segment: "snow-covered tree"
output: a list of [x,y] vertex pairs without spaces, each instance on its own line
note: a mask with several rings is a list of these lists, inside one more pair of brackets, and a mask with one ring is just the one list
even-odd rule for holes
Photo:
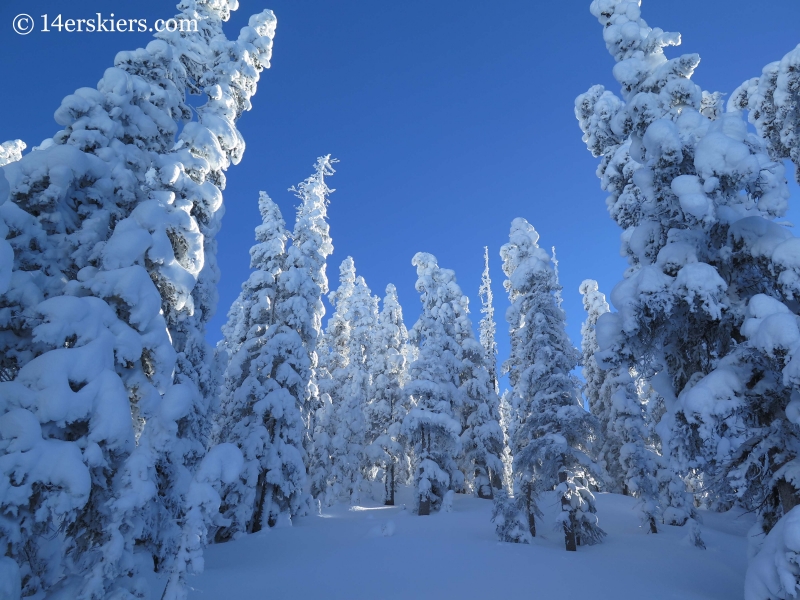
[[461,296],[461,316],[455,322],[456,337],[460,346],[459,358],[461,362],[460,387],[463,403],[459,410],[462,429],[461,439],[462,453],[459,459],[460,468],[466,479],[467,484],[478,497],[492,499],[495,490],[503,487],[502,478],[505,469],[502,462],[503,446],[503,435],[499,422],[499,401],[496,391],[496,385],[486,367],[487,358],[484,347],[475,339],[468,313],[468,298]]
[[636,360],[626,354],[624,340],[606,334],[618,330],[614,321],[618,316],[606,310],[596,321],[599,341],[593,358],[598,361],[595,365],[606,369],[604,380],[598,394],[604,410],[603,415],[607,438],[602,448],[609,472],[625,494],[636,497],[643,522],[649,529],[650,533],[658,533],[657,522],[661,515],[659,503],[659,490],[657,478],[657,457],[649,444],[650,432],[645,424],[646,409],[629,365]]
[[340,265],[340,287],[328,296],[335,309],[328,323],[324,339],[328,347],[326,365],[329,375],[322,383],[322,391],[328,394],[332,403],[327,434],[329,439],[330,469],[327,475],[327,491],[324,498],[328,504],[343,499],[355,504],[359,500],[367,467],[365,448],[367,443],[366,412],[372,393],[372,362],[375,356],[374,337],[378,319],[378,299],[372,295],[363,278],[356,275],[353,259],[348,256]]
[[624,489],[624,478],[619,461],[621,442],[612,426],[611,412],[612,408],[612,396],[616,388],[610,382],[603,387],[609,373],[599,365],[597,355],[599,351],[596,330],[598,318],[610,310],[604,295],[599,290],[597,282],[593,280],[585,280],[579,288],[588,317],[581,327],[582,341],[582,373],[585,381],[583,392],[588,404],[590,412],[596,417],[599,423],[599,428],[596,453],[598,462],[604,467],[609,477],[605,484],[610,491],[621,493]]
[[517,218],[512,223],[509,242],[502,247],[503,270],[508,279],[504,282],[511,305],[506,315],[511,339],[511,355],[502,367],[512,386],[512,403],[518,420],[511,443],[513,458],[515,503],[523,506],[531,535],[535,535],[535,517],[538,511],[537,500],[543,492],[555,489],[562,499],[562,521],[568,550],[574,550],[576,543],[592,544],[598,542],[604,534],[597,524],[593,497],[587,486],[588,481],[600,478],[600,469],[589,456],[597,424],[596,419],[584,410],[571,372],[578,364],[580,355],[566,335],[564,311],[560,308],[556,291],[560,289],[550,257],[538,244],[539,235],[525,219]]
[[408,457],[400,438],[400,428],[409,408],[407,395],[404,390],[408,374],[407,350],[408,333],[403,321],[402,311],[394,284],[388,284],[373,339],[373,359],[371,363],[372,390],[371,399],[367,407],[367,425],[368,444],[365,451],[371,466],[384,474],[384,505],[394,505],[398,478],[403,481],[408,470]]
[[678,475],[702,478],[709,493],[708,504],[725,509],[735,498],[748,496],[748,487],[723,474],[743,444],[764,429],[763,393],[788,404],[790,390],[774,383],[773,375],[756,367],[754,357],[741,346],[746,337],[741,330],[750,298],[760,293],[789,300],[790,277],[780,271],[791,270],[794,259],[778,246],[792,236],[773,220],[786,212],[788,194],[783,165],[769,156],[764,140],[749,132],[740,111],[721,113],[721,95],[704,92],[690,80],[700,57],[690,54],[667,60],[662,48],[680,43],[679,36],[646,26],[636,3],[613,0],[593,1],[591,10],[604,27],[605,44],[617,62],[612,72],[622,87],[622,99],[596,85],[576,100],[576,112],[589,150],[602,159],[598,170],[611,216],[623,228],[622,245],[630,264],[624,280],[615,287],[611,299],[620,312],[616,322],[621,349],[637,363],[630,365],[664,401],[665,413],[656,429],[665,455]]
[[[334,251],[327,221],[327,210],[330,194],[334,191],[328,187],[325,178],[334,174],[333,164],[338,161],[328,155],[317,158],[314,174],[290,190],[301,200],[292,236],[292,243],[287,252],[286,270],[282,276],[288,286],[295,290],[297,298],[284,308],[285,316],[297,329],[310,357],[309,385],[306,399],[303,405],[307,432],[314,432],[313,416],[322,405],[316,381],[317,353],[318,338],[322,335],[322,319],[325,313],[322,296],[328,293],[328,282],[326,274],[327,257]],[[307,450],[312,440],[307,437]]]
[[[143,593],[142,581],[135,576],[134,544],[153,553],[161,568],[169,568],[177,546],[194,457],[202,456],[204,445],[191,430],[196,384],[173,376],[183,350],[172,318],[186,306],[204,261],[201,234],[194,221],[198,203],[221,200],[217,186],[206,178],[208,159],[186,136],[221,129],[216,124],[190,126],[191,112],[183,99],[193,77],[175,57],[190,52],[209,68],[211,39],[198,34],[174,43],[156,39],[144,49],[120,53],[95,88],[82,88],[66,98],[54,116],[64,129],[22,158],[3,167],[12,198],[2,206],[3,217],[14,235],[15,273],[4,299],[6,319],[2,325],[3,368],[14,379],[4,384],[0,418],[21,419],[25,427],[4,429],[2,442],[11,471],[3,470],[4,481],[27,482],[12,496],[3,495],[3,513],[17,515],[3,526],[2,543],[20,564],[25,595],[56,586],[72,586],[77,597],[96,598],[110,594]],[[254,17],[230,51],[258,57],[259,64],[241,76],[252,81],[267,62],[275,17],[268,11]],[[31,460],[34,445],[49,457],[23,467],[18,461]],[[40,464],[59,465],[52,452],[69,462],[55,470],[41,471]],[[222,3],[206,5],[209,20]],[[228,44],[220,30],[213,43]],[[176,146],[179,124],[185,125]]]
[[405,388],[411,403],[411,409],[403,420],[402,433],[406,443],[413,451],[414,466],[415,510],[422,516],[440,508],[446,493],[450,490],[462,489],[465,475],[458,469],[457,458],[461,451],[461,425],[458,412],[463,404],[462,393],[459,387],[462,368],[460,347],[455,325],[458,319],[465,318],[462,294],[452,270],[440,268],[434,256],[427,253],[417,253],[412,260],[419,276],[415,288],[421,293],[422,313],[410,332],[410,342],[418,347],[419,355],[409,366],[409,380]]
[[800,102],[800,44],[780,60],[769,64],[763,68],[761,76],[746,81],[733,92],[728,103],[728,111],[748,110],[748,118],[765,141],[771,157],[776,160],[791,159],[795,166],[795,177],[800,183]]
[[500,397],[499,404],[499,421],[503,435],[503,453],[502,457],[504,468],[504,478],[505,488],[508,490],[513,483],[513,456],[511,450],[511,441],[514,437],[518,420],[516,412],[511,402],[511,394],[509,390],[504,390]]
[[485,352],[487,370],[496,394],[500,394],[497,374],[497,345],[495,337],[496,331],[496,323],[494,319],[493,293],[491,287],[491,281],[489,269],[489,260],[488,247],[484,247],[484,267],[479,294],[481,302],[481,312],[483,316],[479,323],[479,340]]
[[226,337],[222,346],[231,352],[225,374],[218,437],[222,442],[233,443],[244,453],[243,473],[238,483],[229,487],[222,500],[224,516],[232,521],[217,537],[228,537],[241,532],[253,532],[280,522],[289,523],[292,517],[302,510],[306,477],[303,442],[304,428],[302,409],[310,382],[300,374],[309,374],[310,359],[297,330],[279,318],[279,307],[294,302],[295,295],[282,278],[288,233],[277,205],[262,191],[258,202],[263,222],[256,228],[257,243],[250,250],[252,272],[230,312],[231,318],[225,330],[231,337]]

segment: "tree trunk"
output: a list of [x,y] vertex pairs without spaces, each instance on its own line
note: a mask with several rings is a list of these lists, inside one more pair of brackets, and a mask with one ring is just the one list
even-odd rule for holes
[[489,473],[491,485],[494,489],[498,490],[503,487],[503,482],[501,477],[499,473],[497,473],[490,469]]
[[779,496],[784,515],[788,514],[789,511],[800,503],[800,497],[798,497],[798,492],[793,485],[784,479],[782,479],[777,482],[776,486]]
[[420,497],[419,502],[419,508],[418,512],[419,516],[425,516],[430,515],[430,498],[426,497],[424,498]]
[[650,533],[656,534],[658,531],[656,521],[655,519],[652,515],[649,519],[650,531]]
[[[563,524],[565,536],[565,545],[567,551],[577,551],[576,528],[576,522],[573,511],[568,498],[564,495],[562,498],[562,511],[567,511],[569,515],[569,519]],[[559,483],[563,483],[567,481],[567,472],[563,469],[559,471]]]
[[[430,495],[432,492],[432,486],[429,486],[429,490],[425,497],[419,494],[419,503],[418,516],[425,516],[430,515],[430,510],[431,506]],[[422,429],[420,458],[427,457],[427,452],[430,444],[430,440],[426,438],[426,431],[424,427]],[[420,471],[420,481],[422,475],[425,471]],[[416,489],[419,489],[418,484]]]
[[475,471],[475,480],[477,487],[477,494],[480,499],[494,499],[493,489],[491,483],[491,476],[487,468],[483,466],[479,466]]
[[530,533],[532,537],[536,537],[535,515],[532,509],[532,500],[531,496],[532,492],[532,487],[530,483],[527,483],[524,487],[525,500],[526,506],[526,511],[528,518],[528,524]]
[[395,502],[395,465],[393,462],[387,469],[385,475],[385,499],[384,506],[394,506]]
[[257,482],[255,498],[255,504],[252,522],[249,524],[248,531],[250,533],[254,533],[260,531],[262,522],[263,508],[266,489],[266,470],[262,469],[259,474]]

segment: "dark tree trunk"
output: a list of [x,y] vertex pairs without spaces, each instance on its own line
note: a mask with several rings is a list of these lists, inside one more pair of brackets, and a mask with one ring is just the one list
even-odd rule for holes
[[477,486],[477,494],[479,498],[492,500],[494,498],[493,489],[491,482],[491,475],[487,467],[479,466],[475,472],[475,479]]
[[428,497],[424,498],[420,497],[419,502],[419,508],[418,512],[419,516],[425,516],[430,515],[430,498]]
[[656,522],[655,518],[651,516],[649,519],[650,533],[656,534],[658,531]]
[[393,462],[386,471],[385,478],[385,500],[384,504],[387,506],[394,506],[395,502],[395,466]]
[[[577,551],[576,526],[576,521],[574,516],[574,512],[571,507],[569,499],[565,496],[562,496],[562,511],[568,511],[569,517],[568,521],[564,522],[565,541],[566,551]],[[563,469],[559,471],[559,483],[564,483],[567,479],[567,472]]]
[[[419,503],[418,516],[425,516],[430,515],[431,504],[430,495],[433,492],[432,487],[424,498],[421,494],[419,497]],[[421,450],[420,457],[426,457],[430,443],[430,439],[426,439],[426,432],[424,427],[422,428],[421,443]],[[421,471],[420,476],[425,472]]]
[[497,473],[490,469],[489,472],[490,480],[492,488],[498,490],[502,488],[503,484],[501,476]]
[[532,508],[532,487],[529,481],[524,487],[524,491],[526,507],[526,511],[528,518],[528,524],[530,533],[532,537],[536,536],[535,514]]
[[776,486],[780,500],[784,515],[788,514],[789,511],[800,503],[800,497],[798,497],[798,492],[793,485],[784,479],[782,479],[777,482]]
[[255,504],[252,522],[249,524],[248,531],[250,533],[254,533],[260,531],[261,527],[263,512],[263,508],[266,490],[266,471],[262,469],[259,474],[256,490],[255,499]]

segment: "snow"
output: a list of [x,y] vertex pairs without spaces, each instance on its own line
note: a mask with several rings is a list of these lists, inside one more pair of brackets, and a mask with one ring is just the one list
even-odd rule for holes
[[760,550],[750,563],[745,581],[745,600],[762,600],[774,598],[784,599],[797,597],[798,588],[797,578],[800,567],[800,507],[796,507],[777,523],[767,536]]
[[262,598],[267,593],[274,598],[343,600],[372,599],[390,600],[458,598],[462,600],[485,598],[591,598],[595,600],[728,600],[740,598],[746,565],[747,532],[754,518],[738,510],[723,514],[703,513],[706,551],[687,545],[685,528],[663,526],[657,535],[648,535],[640,525],[633,498],[612,494],[596,494],[600,524],[608,534],[602,545],[578,547],[578,552],[568,553],[563,550],[563,532],[555,530],[561,500],[553,493],[544,494],[540,506],[544,514],[543,525],[531,544],[498,543],[491,520],[492,502],[456,493],[451,511],[423,517],[411,513],[412,489],[398,489],[398,506],[386,507],[370,500],[353,507],[338,503],[317,515],[295,518],[292,528],[279,528],[248,535],[231,542],[209,546],[205,553],[205,573],[189,579],[190,600],[226,600],[230,598]]

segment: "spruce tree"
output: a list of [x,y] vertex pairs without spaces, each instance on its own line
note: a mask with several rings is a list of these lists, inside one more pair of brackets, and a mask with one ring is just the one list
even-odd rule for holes
[[512,386],[512,403],[518,419],[511,444],[513,459],[515,505],[523,509],[527,519],[530,535],[535,536],[535,518],[538,512],[537,503],[542,493],[555,489],[561,498],[562,510],[561,517],[567,550],[575,550],[576,544],[591,544],[600,541],[604,534],[597,524],[593,497],[586,484],[600,477],[600,470],[591,458],[591,443],[597,427],[597,421],[584,410],[571,372],[578,364],[580,356],[565,332],[565,316],[556,293],[560,288],[550,256],[537,245],[539,235],[525,219],[517,218],[512,223],[509,242],[501,248],[505,285],[511,304],[507,314],[511,343],[511,355],[503,366]]
[[348,256],[340,266],[340,287],[328,296],[335,310],[329,321],[324,339],[328,345],[329,356],[326,364],[330,377],[325,380],[322,390],[331,398],[332,410],[328,425],[328,435],[330,439],[330,470],[327,477],[329,490],[326,494],[326,503],[343,500],[354,504],[359,501],[366,471],[365,448],[366,442],[366,409],[372,393],[372,371],[371,364],[374,357],[373,337],[377,323],[377,298],[373,297],[363,278],[356,275],[353,259]]
[[597,282],[593,280],[585,280],[581,285],[579,290],[583,297],[583,304],[588,316],[581,329],[582,339],[581,347],[583,356],[582,365],[582,372],[585,382],[583,389],[590,411],[597,419],[599,423],[597,457],[598,461],[605,469],[609,477],[605,483],[609,491],[624,494],[624,478],[619,461],[621,441],[613,427],[611,418],[613,386],[604,384],[609,374],[598,362],[599,347],[597,341],[596,327],[599,318],[610,310],[604,295],[599,291]]
[[464,317],[461,291],[455,281],[455,275],[452,270],[440,268],[434,256],[427,253],[417,253],[412,260],[418,275],[416,286],[421,295],[422,313],[410,332],[411,343],[417,346],[419,354],[409,367],[409,379],[405,389],[410,398],[411,408],[403,421],[402,432],[405,443],[413,450],[414,464],[415,511],[422,516],[441,507],[446,494],[450,491],[463,489],[464,475],[458,468],[457,459],[461,451],[461,427],[459,411],[463,404],[462,392],[459,388],[462,367],[455,325],[457,319]]
[[[14,257],[20,274],[6,298],[9,320],[2,324],[3,370],[14,379],[3,384],[1,414],[23,419],[32,435],[22,447],[3,433],[11,463],[31,456],[32,443],[67,459],[80,447],[82,466],[74,460],[56,474],[29,470],[28,484],[14,497],[3,497],[3,511],[17,514],[1,534],[10,554],[20,563],[23,592],[29,594],[68,584],[83,598],[145,593],[133,555],[135,545],[152,553],[160,569],[172,569],[195,458],[203,455],[204,445],[191,429],[195,384],[173,376],[182,351],[171,320],[177,311],[192,312],[190,297],[203,263],[202,235],[193,220],[193,200],[220,202],[219,190],[205,176],[211,155],[188,143],[186,136],[218,129],[216,124],[188,126],[191,114],[184,97],[193,76],[176,57],[189,51],[208,67],[211,39],[196,33],[177,43],[154,39],[145,49],[120,53],[95,88],[81,88],[65,99],[54,117],[64,129],[22,158],[3,167],[14,207],[3,207],[5,221],[27,247]],[[253,81],[267,61],[275,17],[268,11],[254,18],[230,52],[245,52],[260,62],[244,78]],[[42,531],[59,528],[62,533],[53,543],[42,544]],[[88,481],[88,493],[76,493],[78,481]],[[230,44],[219,31],[213,44]],[[185,125],[177,143],[179,125]]]
[[748,120],[755,126],[759,134],[766,142],[770,156],[777,161],[789,159],[795,164],[795,178],[800,182],[800,136],[800,75],[800,44],[780,60],[770,63],[763,68],[761,76],[753,78],[745,82],[732,93],[728,103],[728,111],[748,110]]
[[404,480],[403,474],[407,473],[409,458],[400,439],[400,428],[409,408],[407,395],[404,389],[408,376],[407,350],[408,336],[395,286],[388,284],[374,335],[372,369],[372,396],[367,408],[367,431],[370,439],[365,451],[371,467],[384,474],[384,505],[394,506],[398,479]]
[[[690,80],[700,58],[693,53],[668,60],[663,48],[680,44],[680,36],[647,26],[636,4],[614,0],[593,1],[591,9],[602,25],[605,44],[617,63],[612,73],[621,85],[622,98],[596,85],[576,100],[576,112],[588,149],[602,160],[598,170],[610,215],[625,230],[621,245],[630,265],[623,281],[614,288],[611,299],[620,312],[607,327],[608,347],[616,344],[624,367],[642,378],[664,404],[664,413],[655,429],[669,468],[679,476],[700,482],[705,494],[699,499],[712,508],[725,509],[738,500],[761,513],[766,532],[785,509],[779,499],[782,478],[773,461],[768,464],[759,459],[793,446],[795,435],[785,428],[775,437],[766,434],[774,415],[790,402],[791,386],[778,373],[779,365],[767,366],[771,349],[764,353],[754,345],[743,327],[749,310],[758,311],[758,294],[785,301],[793,297],[794,241],[790,233],[773,221],[786,212],[788,192],[783,165],[774,159],[781,153],[749,130],[740,111],[721,112],[721,95],[703,91]],[[668,472],[661,476],[665,518],[676,524],[689,521],[694,508]],[[758,482],[742,474],[757,462],[766,468]],[[743,94],[736,94],[732,108],[744,106]],[[790,490],[786,506],[793,506],[799,494]]]
[[[225,328],[233,337],[224,344],[233,350],[226,369],[218,436],[221,441],[236,444],[244,453],[244,472],[238,484],[229,488],[223,499],[224,514],[233,521],[218,537],[227,537],[242,532],[253,532],[280,522],[290,523],[292,517],[302,510],[306,477],[303,445],[304,425],[301,411],[308,383],[299,374],[308,371],[310,360],[297,331],[277,317],[277,306],[293,300],[294,295],[279,282],[286,257],[287,230],[277,205],[262,191],[258,202],[263,222],[256,229],[257,244],[250,250],[252,274],[244,284],[231,312],[238,327]],[[246,332],[240,343],[236,336],[238,331]]]
[[479,294],[481,302],[481,312],[483,316],[479,323],[479,340],[484,350],[487,370],[496,394],[499,394],[499,386],[497,374],[497,345],[495,337],[496,331],[496,324],[494,317],[493,297],[489,267],[488,247],[484,247],[484,267]]

